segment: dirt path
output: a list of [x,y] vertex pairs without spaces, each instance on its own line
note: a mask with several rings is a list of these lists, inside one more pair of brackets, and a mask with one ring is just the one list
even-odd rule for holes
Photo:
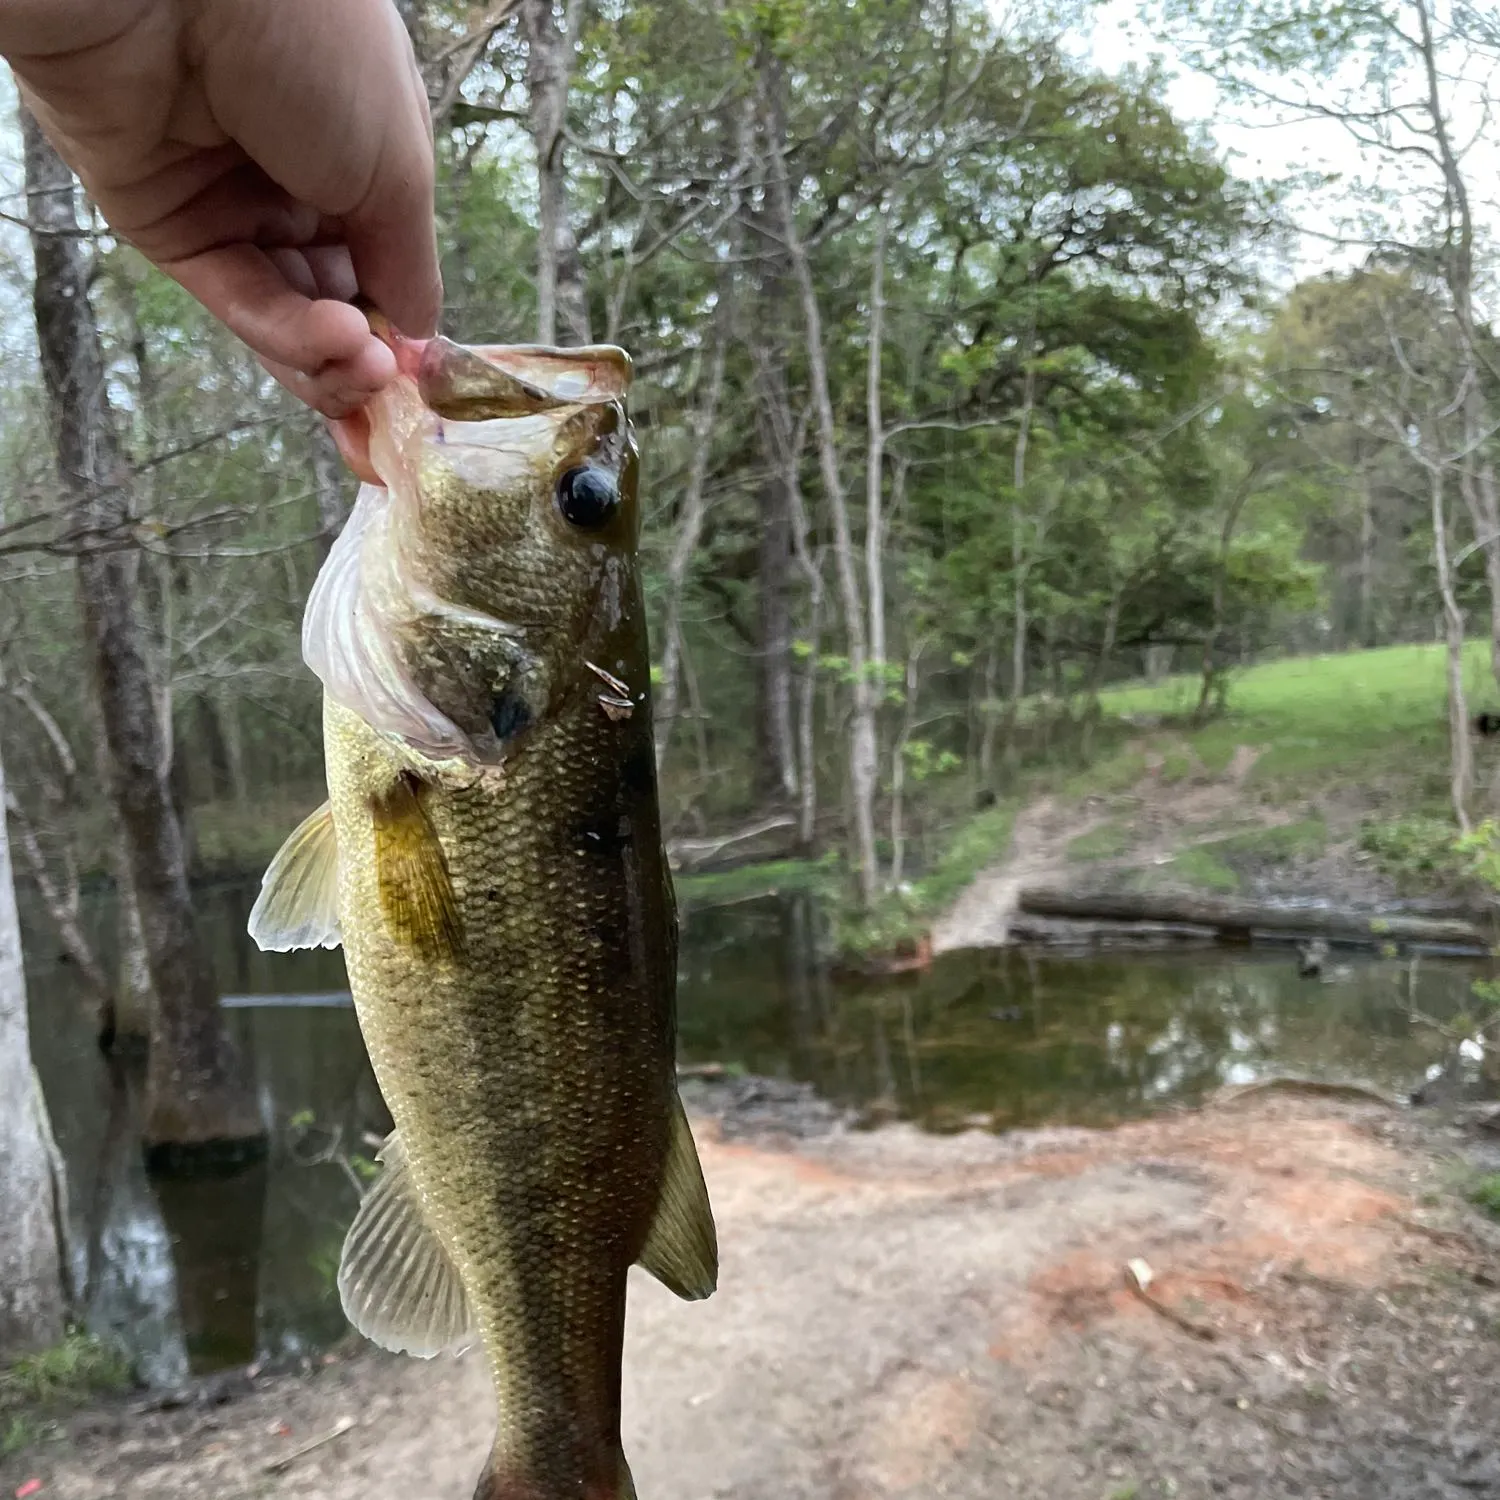
[[1059,874],[1066,866],[1067,844],[1098,825],[1103,815],[1061,810],[1050,796],[1026,806],[1017,816],[1006,858],[982,872],[934,926],[932,940],[934,954],[956,949],[1001,946],[1006,942],[1010,923],[1015,914],[1019,890],[1028,883],[1041,883]]
[[[902,1127],[791,1143],[729,1141],[710,1123],[698,1127],[725,1250],[720,1294],[687,1307],[641,1277],[632,1288],[625,1389],[625,1440],[643,1500],[996,1500],[1134,1500],[1162,1496],[1273,1500],[1450,1500],[1500,1496],[1500,1305],[1495,1232],[1451,1195],[1451,1177],[1411,1117],[1369,1106],[1268,1096],[1113,1130],[925,1137]],[[302,1377],[260,1378],[222,1408],[141,1414],[138,1402],[85,1412],[56,1441],[0,1462],[0,1496],[39,1479],[38,1500],[468,1500],[492,1430],[486,1381],[476,1358],[420,1364],[362,1353]],[[1128,1291],[1121,1268],[1144,1256],[1175,1322]],[[352,1429],[275,1474],[264,1466],[344,1421]]]

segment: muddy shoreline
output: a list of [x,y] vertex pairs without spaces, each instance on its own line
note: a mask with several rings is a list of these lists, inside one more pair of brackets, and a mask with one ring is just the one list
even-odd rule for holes
[[[1454,1115],[1271,1090],[1105,1130],[1061,1129],[932,1137],[904,1125],[859,1131],[788,1084],[727,1078],[687,1084],[725,1253],[720,1293],[688,1308],[643,1278],[633,1279],[625,1378],[625,1440],[643,1500],[717,1495],[722,1500],[913,1500],[938,1495],[977,1500],[1012,1494],[1062,1500],[1228,1496],[1236,1500],[1444,1500],[1500,1494],[1500,1228],[1464,1201],[1463,1174],[1500,1165],[1500,1148]],[[138,1393],[47,1416],[47,1436],[0,1461],[0,1495],[122,1500],[468,1500],[493,1427],[486,1379],[475,1357],[426,1363],[385,1356],[351,1341],[295,1372],[234,1372],[168,1398]],[[1125,1275],[1134,1259],[1151,1266],[1149,1299]]]

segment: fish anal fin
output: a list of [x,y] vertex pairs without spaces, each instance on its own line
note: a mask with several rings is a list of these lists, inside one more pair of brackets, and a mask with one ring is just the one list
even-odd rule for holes
[[425,959],[452,962],[463,952],[462,924],[442,847],[421,804],[418,781],[405,772],[371,803],[374,832],[374,849],[380,907],[395,940],[413,948]]
[[250,936],[262,950],[280,952],[314,947],[333,948],[340,946],[341,938],[338,910],[338,851],[330,805],[326,802],[294,829],[268,867],[247,924]]
[[674,1095],[670,1141],[659,1204],[639,1264],[675,1294],[688,1301],[705,1299],[716,1290],[718,1263],[716,1232],[709,1198],[691,1131],[681,1104]]
[[337,1280],[344,1313],[359,1332],[382,1348],[423,1358],[458,1350],[474,1340],[475,1332],[470,1308],[460,1277],[445,1249],[427,1224],[399,1136],[393,1132],[379,1154],[382,1170],[363,1200],[345,1240]]

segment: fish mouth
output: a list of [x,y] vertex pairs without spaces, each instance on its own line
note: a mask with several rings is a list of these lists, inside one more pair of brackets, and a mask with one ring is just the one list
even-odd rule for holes
[[[421,405],[440,419],[471,422],[538,415],[568,407],[623,404],[631,383],[632,364],[628,353],[614,345],[566,348],[538,345],[460,345],[440,335],[425,339],[411,339],[395,330],[381,313],[365,308],[371,331],[391,348],[397,364],[397,378],[411,383]],[[383,484],[370,455],[371,405],[380,399],[379,392],[368,405],[349,416],[330,421],[335,443],[348,468],[365,483]]]

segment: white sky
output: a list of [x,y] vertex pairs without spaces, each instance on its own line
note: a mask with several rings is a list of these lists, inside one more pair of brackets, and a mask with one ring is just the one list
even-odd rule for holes
[[[1281,181],[1311,170],[1342,173],[1341,181],[1319,191],[1295,193],[1289,208],[1296,223],[1310,230],[1325,232],[1349,228],[1358,214],[1357,178],[1399,189],[1390,164],[1363,152],[1337,122],[1318,120],[1284,121],[1273,110],[1226,102],[1214,81],[1185,67],[1177,53],[1151,33],[1139,18],[1143,0],[1096,0],[1092,30],[1073,36],[1071,50],[1081,60],[1109,73],[1161,54],[1172,76],[1167,102],[1180,119],[1202,125],[1227,157],[1237,176]],[[1469,144],[1465,163],[1478,222],[1492,249],[1500,242],[1500,120],[1491,124],[1483,115],[1486,100],[1500,118],[1500,81],[1475,74],[1454,90],[1455,137]],[[1359,246],[1334,244],[1313,233],[1299,235],[1289,265],[1266,268],[1276,282],[1288,287],[1298,277],[1357,264],[1363,253]],[[19,145],[13,125],[14,96],[8,71],[0,64],[0,194],[14,194],[20,185]],[[14,357],[30,346],[29,311],[0,277],[0,359]],[[0,224],[0,259],[25,260],[24,242],[20,234]],[[1490,288],[1489,306],[1500,316],[1500,295]],[[13,196],[3,198],[3,208],[14,212],[21,203]],[[1006,0],[988,0],[999,17]],[[1500,276],[1500,256],[1489,257]]]
[[[1417,201],[1414,194],[1404,196],[1392,162],[1363,149],[1337,121],[1287,118],[1271,107],[1228,102],[1214,80],[1185,66],[1176,50],[1151,33],[1140,19],[1141,0],[1099,0],[1091,35],[1078,38],[1077,54],[1107,73],[1160,56],[1173,76],[1166,100],[1179,119],[1203,125],[1241,178],[1282,181],[1310,171],[1339,173],[1341,181],[1319,190],[1293,193],[1289,210],[1298,226],[1322,233],[1349,228],[1359,213],[1358,183],[1381,184],[1397,196],[1390,216],[1398,229],[1402,206]],[[1454,84],[1451,95],[1455,139],[1466,148],[1465,163],[1478,227],[1492,245],[1500,241],[1500,122],[1487,119],[1486,105],[1500,113],[1500,79],[1485,75],[1471,59],[1463,63],[1470,75]],[[1332,244],[1313,233],[1299,235],[1291,264],[1276,279],[1283,281],[1357,264],[1364,252],[1357,246]]]

